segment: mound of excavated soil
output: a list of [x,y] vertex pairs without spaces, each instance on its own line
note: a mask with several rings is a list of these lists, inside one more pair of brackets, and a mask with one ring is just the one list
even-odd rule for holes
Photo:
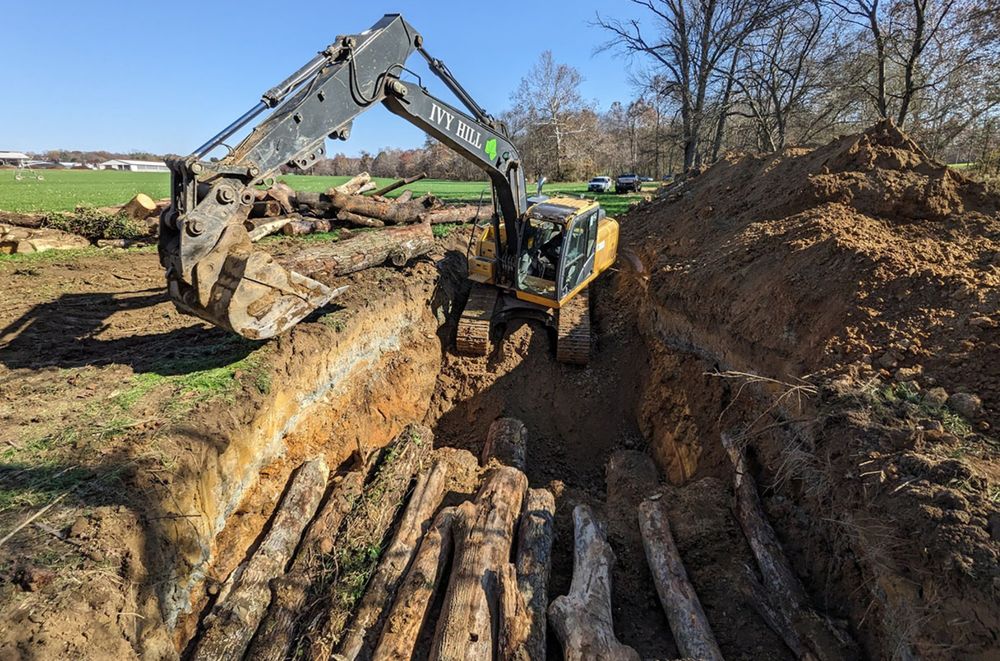
[[[813,592],[844,595],[852,624],[870,654],[890,656],[976,656],[990,653],[1000,635],[1000,544],[1000,466],[996,431],[1000,414],[1000,198],[924,154],[916,144],[888,122],[814,150],[788,149],[778,155],[733,155],[696,176],[679,181],[623,219],[623,246],[639,259],[638,314],[645,335],[683,353],[693,353],[725,374],[732,402],[758,395],[760,405],[739,415],[737,406],[722,412],[719,427],[740,436],[751,446],[764,485],[771,485],[768,507]],[[699,444],[659,448],[669,475],[678,482],[725,464],[715,439],[702,438]],[[768,383],[739,371],[775,380]]]

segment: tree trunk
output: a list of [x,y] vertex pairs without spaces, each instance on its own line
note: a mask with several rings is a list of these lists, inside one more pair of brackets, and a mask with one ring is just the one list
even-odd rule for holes
[[456,556],[430,659],[469,659],[476,660],[492,658],[498,629],[499,589],[497,577],[503,566],[508,563],[513,539],[514,525],[520,513],[522,501],[527,485],[527,479],[521,471],[511,467],[502,467],[489,474],[474,502],[461,504],[456,521]]
[[344,195],[354,195],[359,194],[362,188],[371,183],[371,178],[368,172],[362,172],[340,185],[332,188],[326,193],[332,196],[334,191]]
[[415,222],[427,209],[422,200],[415,200],[403,203],[381,201],[360,195],[345,195],[332,188],[328,193],[332,206],[341,211],[346,211],[371,218],[375,218],[391,224],[401,224]]
[[523,648],[511,657],[523,661],[544,661],[546,653],[546,632],[547,628],[546,611],[548,604],[548,583],[551,566],[551,556],[554,532],[555,499],[548,489],[529,489],[519,527],[515,560],[519,590],[524,597],[527,606],[528,630]]
[[276,218],[257,224],[248,232],[251,242],[255,242],[271,234],[278,232],[287,224],[296,220],[302,220],[299,215]]
[[309,588],[319,573],[319,557],[332,550],[340,525],[361,494],[364,486],[365,472],[359,469],[337,479],[326,502],[306,533],[290,570],[284,577],[272,582],[272,603],[254,638],[247,656],[255,661],[281,661],[285,659],[293,642],[299,618],[305,614]]
[[248,215],[249,218],[271,218],[280,216],[285,213],[280,202],[276,200],[269,199],[263,200],[255,201]]
[[282,574],[301,537],[302,532],[319,505],[326,487],[329,471],[324,461],[320,458],[305,463],[296,473],[274,516],[270,529],[260,546],[235,579],[226,598],[217,603],[206,621],[204,633],[200,638],[192,658],[225,660],[242,657],[267,609],[270,599],[269,581]]
[[710,661],[723,659],[697,595],[689,580],[672,536],[669,525],[666,504],[661,498],[645,500],[639,507],[639,523],[646,555],[663,609],[666,614],[674,640],[682,656]]
[[339,657],[352,661],[356,659],[370,659],[384,620],[383,615],[393,602],[402,577],[411,562],[421,538],[428,528],[443,497],[448,466],[442,462],[436,462],[429,472],[422,473],[418,479],[393,540],[383,555],[383,559],[370,582],[356,614],[340,647]]
[[[857,658],[858,651],[854,642],[827,619],[814,612],[804,587],[792,569],[776,535],[765,515],[754,480],[748,471],[743,451],[728,435],[722,434],[722,443],[729,455],[734,466],[734,486],[737,517],[755,558],[769,596],[770,604],[782,620],[792,624],[798,635],[822,661]],[[789,641],[790,649],[795,641]]]
[[383,463],[348,516],[332,558],[336,573],[327,584],[324,603],[320,609],[320,624],[310,623],[305,634],[309,642],[307,658],[326,661],[341,639],[348,619],[358,599],[357,585],[365,583],[374,569],[378,557],[372,557],[372,548],[381,549],[383,541],[404,499],[413,475],[422,468],[432,448],[433,436],[431,430],[420,425],[409,425],[392,444],[382,451]]
[[122,206],[121,211],[124,215],[137,220],[143,220],[149,217],[158,211],[157,203],[144,193],[138,193],[128,202]]
[[421,215],[421,220],[429,221],[431,224],[454,223],[469,223],[473,222],[479,218],[482,210],[480,207],[473,205],[463,205],[443,208],[426,212]]
[[404,227],[390,228],[375,232],[359,233],[346,240],[335,242],[316,242],[301,246],[294,254],[279,256],[274,259],[286,268],[328,284],[333,278],[383,264],[390,259],[395,266],[403,266],[412,258],[430,252],[434,247],[434,239],[428,222]]
[[487,434],[487,438],[482,450],[481,465],[486,466],[493,457],[501,464],[514,467],[522,471],[526,470],[527,438],[527,430],[523,422],[514,418],[499,418],[492,423]]
[[375,196],[384,196],[390,192],[404,186],[426,178],[426,173],[419,173],[421,174],[406,178],[402,178],[394,182],[375,191],[372,195]]
[[565,661],[587,661],[591,659],[600,659],[608,661],[637,661],[641,658],[635,650],[619,642],[614,634],[611,601],[611,568],[615,561],[615,556],[606,538],[606,533],[596,520],[590,507],[586,505],[577,505],[573,512],[575,541],[573,576],[569,593],[554,600],[548,608],[548,617],[562,645]]
[[497,652],[498,661],[516,661],[522,659],[537,661],[538,657],[526,656],[526,645],[530,631],[530,613],[523,596],[519,589],[517,573],[514,565],[510,563],[502,565],[498,576],[499,588],[499,626]]
[[282,226],[282,233],[287,236],[299,236],[309,234],[313,232],[313,224],[311,221],[304,219],[300,216],[296,219],[290,220]]
[[453,506],[441,510],[421,542],[419,550],[398,592],[396,600],[388,614],[378,645],[373,655],[373,659],[411,659],[432,602],[440,584],[453,547],[453,524],[457,510]]

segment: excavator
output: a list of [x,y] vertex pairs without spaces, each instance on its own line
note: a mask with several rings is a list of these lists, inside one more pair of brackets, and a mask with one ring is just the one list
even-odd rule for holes
[[[388,14],[363,33],[340,36],[296,72],[262,95],[260,102],[187,157],[168,161],[171,172],[171,204],[160,217],[159,256],[166,273],[168,293],[178,309],[251,339],[265,339],[280,334],[329,301],[341,291],[278,265],[265,251],[255,249],[244,226],[254,200],[254,190],[267,184],[284,164],[305,171],[324,156],[326,139],[347,140],[356,116],[379,104],[426,132],[484,170],[492,184],[493,214],[474,228],[467,256],[472,289],[458,324],[456,344],[459,353],[485,356],[490,350],[491,328],[514,317],[535,318],[556,331],[556,359],[566,363],[587,364],[591,344],[588,285],[616,261],[619,225],[594,200],[541,196],[541,182],[529,205],[523,166],[506,126],[483,109],[456,80],[446,65],[425,51],[421,35],[399,14]],[[405,63],[415,50],[465,108],[466,113],[431,95]],[[225,142],[267,111],[273,110],[233,148]],[[219,146],[228,149],[222,158],[207,158]],[[417,81],[401,79],[405,71]]]

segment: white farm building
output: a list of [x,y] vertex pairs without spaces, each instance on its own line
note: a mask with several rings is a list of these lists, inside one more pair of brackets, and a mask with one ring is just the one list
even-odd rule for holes
[[101,163],[97,166],[99,170],[107,170],[105,169],[142,172],[166,172],[170,170],[165,163],[161,161],[149,161],[122,159],[113,159]]
[[0,166],[8,166],[23,167],[30,158],[25,154],[20,152],[6,151],[0,151]]

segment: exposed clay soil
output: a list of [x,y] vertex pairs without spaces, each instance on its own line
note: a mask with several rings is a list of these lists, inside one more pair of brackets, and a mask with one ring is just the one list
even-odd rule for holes
[[[622,218],[623,247],[632,255],[597,283],[591,296],[596,340],[592,364],[584,369],[557,364],[548,331],[536,325],[512,323],[487,359],[454,355],[454,324],[466,295],[463,234],[441,241],[437,253],[404,269],[375,268],[349,278],[349,293],[274,343],[246,343],[175,312],[166,300],[155,254],[137,251],[0,261],[0,276],[9,295],[0,305],[0,529],[5,531],[50,502],[51,509],[0,549],[0,658],[174,658],[187,647],[218,587],[259,540],[291,471],[305,459],[323,453],[330,465],[345,467],[387,443],[409,421],[433,428],[436,451],[453,465],[450,501],[469,497],[480,476],[475,462],[491,422],[502,415],[521,418],[529,429],[527,474],[532,487],[548,486],[558,498],[550,599],[567,591],[572,574],[572,507],[590,503],[606,524],[615,555],[613,607],[617,635],[645,658],[678,657],[645,561],[635,513],[642,499],[656,492],[666,497],[678,546],[726,659],[792,658],[761,618],[748,589],[754,561],[732,510],[732,469],[718,439],[725,432],[747,446],[768,514],[814,604],[857,641],[859,658],[991,658],[1000,637],[996,425],[1000,423],[1000,298],[1000,201],[924,154],[888,124],[813,151],[791,149],[776,156],[732,156],[698,176],[685,179]],[[933,387],[980,396],[983,408],[963,414],[926,396]],[[280,240],[270,250],[294,250],[294,241]],[[550,658],[561,657],[550,637]]]

